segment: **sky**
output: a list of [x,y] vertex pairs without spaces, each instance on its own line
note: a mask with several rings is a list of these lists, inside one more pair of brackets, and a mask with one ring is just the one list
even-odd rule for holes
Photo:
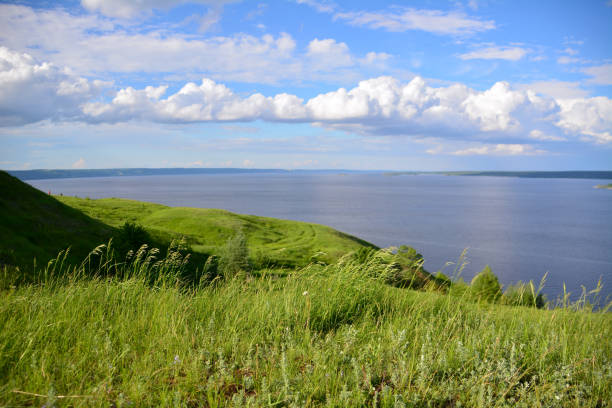
[[612,170],[612,0],[534,0],[370,1],[278,0],[268,2],[229,0],[137,0],[26,1],[0,1],[0,169],[167,167],[214,167],[444,171],[448,170]]

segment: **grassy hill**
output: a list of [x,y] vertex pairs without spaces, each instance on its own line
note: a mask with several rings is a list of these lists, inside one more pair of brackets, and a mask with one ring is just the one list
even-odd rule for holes
[[114,229],[100,221],[96,220],[17,179],[4,172],[0,171],[0,240],[0,264],[4,263],[23,266],[32,265],[34,257],[41,264],[56,256],[59,251],[71,247],[71,260],[81,261],[88,252],[97,245],[106,241],[114,233]]
[[322,225],[247,215],[241,215],[222,210],[190,208],[173,208],[157,204],[112,198],[95,200],[48,195],[4,172],[0,172],[0,188],[3,193],[0,197],[0,263],[16,265],[27,268],[35,257],[40,265],[57,256],[58,252],[70,247],[70,261],[79,262],[96,246],[117,236],[121,226],[127,222],[139,224],[147,230],[154,246],[166,246],[174,239],[184,237],[199,260],[210,254],[218,254],[229,239],[241,231],[246,238],[250,254],[255,266],[290,267],[307,265],[315,254],[318,260],[330,263],[347,253],[363,247],[375,247],[367,242]]
[[168,242],[174,238],[185,237],[195,253],[217,254],[228,240],[240,230],[246,237],[251,257],[261,265],[303,266],[309,262],[312,256],[319,254],[316,259],[329,263],[333,262],[346,253],[365,247],[375,247],[371,244],[323,225],[256,216],[235,214],[224,210],[175,207],[115,198],[91,200],[73,197],[57,197],[64,203],[104,223],[117,227],[128,221],[141,225],[157,240]]

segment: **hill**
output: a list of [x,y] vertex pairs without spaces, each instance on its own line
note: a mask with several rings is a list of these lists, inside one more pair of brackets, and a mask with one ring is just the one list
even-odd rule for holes
[[163,205],[116,198],[94,200],[66,196],[57,198],[64,203],[98,220],[117,228],[127,221],[141,225],[157,240],[167,243],[176,238],[185,237],[194,252],[206,254],[217,254],[229,239],[241,230],[247,241],[251,257],[256,264],[262,267],[269,266],[304,266],[316,255],[318,260],[330,263],[347,253],[363,247],[376,248],[372,244],[357,238],[322,225],[249,215],[242,215],[223,210],[179,207],[168,207]]
[[39,265],[57,256],[58,252],[70,247],[69,261],[80,262],[94,247],[119,235],[120,227],[129,222],[141,225],[150,234],[150,243],[154,246],[165,247],[174,239],[184,237],[199,261],[211,254],[218,254],[228,240],[239,232],[243,233],[246,239],[254,267],[301,266],[308,264],[315,254],[318,260],[328,263],[333,262],[346,253],[365,247],[375,248],[372,244],[325,226],[300,222],[248,215],[235,214],[224,210],[189,208],[173,208],[157,204],[115,198],[94,200],[73,197],[51,196],[40,191],[4,172],[0,172],[0,187],[4,193],[0,197],[0,263],[20,266],[27,269],[32,265],[35,257]]
[[34,257],[40,265],[57,256],[59,251],[71,247],[69,259],[80,262],[88,252],[97,245],[106,241],[114,232],[114,228],[94,219],[21,181],[5,172],[0,171],[0,236],[0,264],[7,264],[25,266],[32,265]]

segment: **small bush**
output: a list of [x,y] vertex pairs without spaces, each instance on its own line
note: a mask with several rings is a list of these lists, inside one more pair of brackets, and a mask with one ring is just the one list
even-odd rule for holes
[[520,281],[515,285],[510,285],[503,294],[503,303],[506,304],[516,306],[528,306],[532,307],[543,308],[546,302],[545,298],[541,293],[537,293],[531,280],[528,284],[526,284]]
[[360,247],[360,248],[352,254],[353,258],[356,262],[360,264],[364,264],[366,263],[376,254],[377,250],[373,248],[369,247]]
[[447,289],[451,287],[452,283],[451,279],[446,275],[440,271],[439,271],[433,276],[433,280],[440,286]]
[[479,301],[492,302],[498,301],[502,295],[501,286],[499,283],[498,279],[493,273],[489,265],[486,265],[484,269],[471,280],[470,291],[472,296]]
[[248,250],[246,238],[242,232],[239,232],[228,240],[221,252],[219,267],[220,271],[225,278],[230,278],[248,269]]
[[147,231],[142,226],[128,221],[123,224],[119,229],[115,240],[117,249],[122,253],[126,253],[131,250],[134,251],[139,249],[142,245],[151,243],[151,238]]

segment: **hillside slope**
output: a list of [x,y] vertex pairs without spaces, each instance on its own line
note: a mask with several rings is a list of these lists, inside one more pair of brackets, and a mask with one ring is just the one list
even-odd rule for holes
[[316,254],[318,260],[330,263],[347,253],[363,247],[374,247],[372,244],[322,225],[247,215],[241,215],[222,210],[191,208],[173,208],[162,205],[115,198],[92,200],[73,197],[51,196],[40,191],[4,172],[0,172],[0,263],[29,267],[35,258],[40,265],[57,256],[58,252],[70,247],[70,261],[80,262],[93,248],[117,235],[118,228],[126,222],[140,224],[149,232],[154,246],[164,246],[174,239],[184,237],[195,253],[203,255],[218,254],[229,238],[240,232],[245,235],[254,267],[299,266],[307,265]]
[[34,257],[40,265],[57,256],[59,251],[70,247],[70,260],[80,261],[97,245],[108,240],[115,229],[94,219],[21,181],[0,170],[0,264],[8,264],[24,266],[32,265]]
[[318,254],[317,259],[327,262],[333,262],[343,255],[365,246],[375,248],[372,244],[322,225],[257,216],[236,214],[225,210],[178,207],[168,207],[163,205],[116,198],[92,200],[73,197],[57,197],[64,203],[102,222],[118,227],[127,221],[139,224],[148,230],[155,239],[166,243],[174,238],[185,237],[194,251],[209,254],[218,253],[228,239],[240,231],[245,235],[252,258],[261,266],[298,266],[307,264],[313,255]]

